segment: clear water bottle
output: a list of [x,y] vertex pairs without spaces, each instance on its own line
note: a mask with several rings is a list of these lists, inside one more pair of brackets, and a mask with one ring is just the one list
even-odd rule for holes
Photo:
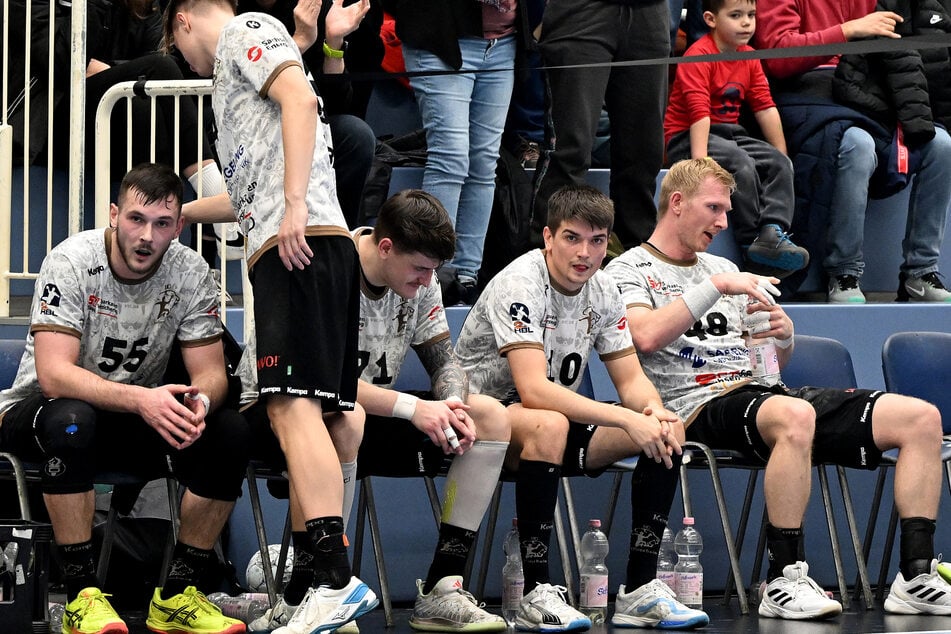
[[207,596],[208,600],[221,609],[223,615],[249,623],[263,615],[269,607],[269,596],[265,593],[243,593],[237,596],[232,596],[222,592],[217,592]]
[[512,519],[512,527],[504,540],[503,547],[506,560],[502,570],[502,611],[503,617],[510,626],[514,626],[515,620],[524,591],[524,575],[520,552],[520,543],[516,517]]
[[678,600],[689,608],[702,609],[703,584],[703,570],[699,560],[703,547],[702,539],[700,533],[694,528],[694,517],[683,517],[683,527],[676,535],[674,541],[674,547],[679,560],[674,568],[675,576],[675,590]]
[[580,570],[580,593],[579,610],[589,618],[593,624],[604,623],[607,611],[608,591],[608,570],[605,563],[609,550],[609,543],[606,535],[600,530],[601,522],[597,519],[591,519],[589,523],[589,527],[581,541],[582,564]]
[[658,554],[656,578],[669,586],[672,591],[676,592],[675,575],[674,571],[677,561],[677,557],[674,547],[674,536],[669,527],[665,527],[662,538]]
[[51,634],[62,634],[63,621],[65,610],[65,605],[58,603],[49,603],[49,630]]

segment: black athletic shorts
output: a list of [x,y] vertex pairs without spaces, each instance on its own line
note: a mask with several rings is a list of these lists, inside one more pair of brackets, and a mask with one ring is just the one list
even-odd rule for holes
[[359,264],[353,241],[348,236],[307,236],[306,240],[314,254],[309,265],[302,270],[288,271],[280,260],[277,247],[270,248],[258,259],[249,273],[255,294],[254,309],[259,392],[262,397],[273,394],[319,398],[324,412],[349,411],[354,409],[358,372],[357,357],[359,318]]
[[788,389],[781,386],[767,387],[751,384],[733,390],[708,402],[686,430],[686,440],[702,442],[712,448],[736,450],[751,458],[757,458],[765,462],[769,456],[770,450],[760,435],[755,423],[759,408],[766,399],[776,395],[785,395],[806,400],[816,410],[816,429],[813,447],[813,459],[815,463],[831,463],[853,468],[874,469],[881,463],[882,452],[874,443],[871,417],[876,401],[884,392],[874,390],[807,387]]

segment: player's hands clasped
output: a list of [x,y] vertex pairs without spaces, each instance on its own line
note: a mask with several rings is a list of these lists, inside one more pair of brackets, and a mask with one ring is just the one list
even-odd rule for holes
[[139,414],[168,444],[177,449],[184,449],[198,440],[205,428],[205,410],[203,402],[197,399],[183,399],[184,403],[178,400],[177,396],[198,395],[198,387],[176,384],[169,384],[146,390],[144,395],[138,402]]
[[[411,422],[424,433],[447,454],[453,453],[460,455],[469,449],[475,441],[476,436],[474,423],[467,413],[469,406],[457,400],[437,401],[429,401],[420,399],[416,405],[416,409]],[[451,442],[454,437],[458,444]]]

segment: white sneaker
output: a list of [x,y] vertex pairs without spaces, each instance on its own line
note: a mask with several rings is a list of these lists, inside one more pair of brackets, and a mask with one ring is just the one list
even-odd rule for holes
[[309,588],[302,602],[286,625],[275,630],[273,634],[321,634],[335,630],[375,608],[379,602],[374,592],[358,578],[352,576],[348,585],[341,589],[334,589],[324,586],[317,588]]
[[565,598],[567,590],[564,586],[556,586],[546,583],[539,583],[533,590],[521,599],[515,622],[516,629],[524,631],[543,632],[563,632],[575,630],[588,630],[591,626],[590,619],[569,605]]
[[662,629],[687,629],[706,626],[709,622],[708,614],[700,610],[689,608],[676,600],[674,592],[663,582],[655,579],[626,594],[625,585],[619,586],[612,623],[616,627],[655,628]]
[[808,575],[808,566],[806,562],[800,561],[784,567],[783,575],[768,583],[758,609],[759,615],[765,617],[799,620],[827,618],[838,615],[843,611],[840,603],[829,598],[825,593]]
[[355,620],[349,622],[333,631],[339,634],[360,634],[360,631],[356,621]]
[[429,594],[423,594],[424,580],[417,580],[418,592],[412,616],[409,621],[410,626],[415,630],[435,632],[487,632],[504,631],[508,626],[500,616],[492,614],[483,609],[484,605],[477,602],[473,595],[463,589],[463,578],[459,576],[448,576],[441,579],[432,589]]
[[270,632],[287,624],[299,606],[287,604],[282,596],[278,596],[273,607],[268,609],[262,616],[252,621],[248,625],[248,631],[253,633],[258,632]]
[[885,611],[890,613],[905,614],[951,615],[951,584],[942,577],[937,570],[938,560],[933,558],[929,571],[906,581],[900,571],[891,587],[884,604]]

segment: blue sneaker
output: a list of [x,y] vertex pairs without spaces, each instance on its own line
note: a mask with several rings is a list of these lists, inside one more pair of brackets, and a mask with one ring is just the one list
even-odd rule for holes
[[748,269],[755,273],[773,275],[779,278],[784,278],[794,272],[805,268],[809,262],[809,253],[805,248],[798,246],[791,241],[788,234],[775,224],[768,224],[761,227],[759,235],[749,247],[746,253]]
[[321,634],[334,631],[349,622],[369,612],[377,606],[378,600],[374,592],[358,578],[352,576],[348,585],[341,589],[334,589],[324,586],[309,589],[301,603],[285,626],[275,629],[273,634]]
[[619,587],[612,623],[615,627],[628,628],[690,629],[706,626],[709,622],[709,616],[701,610],[689,608],[676,600],[674,592],[662,581],[655,579],[627,594],[624,584]]

